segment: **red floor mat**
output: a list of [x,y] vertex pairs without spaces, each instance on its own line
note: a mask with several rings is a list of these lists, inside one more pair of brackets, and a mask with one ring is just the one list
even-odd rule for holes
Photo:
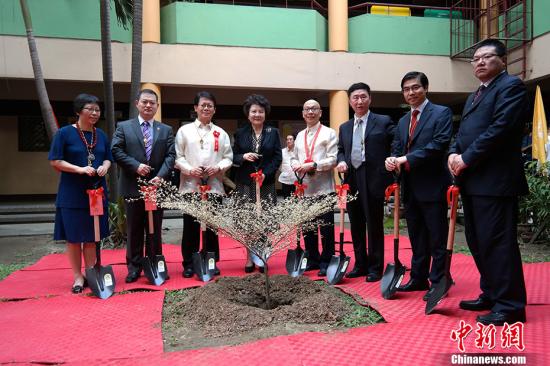
[[0,302],[0,323],[2,327],[0,334],[0,362],[40,362],[58,363],[93,358],[114,358],[141,357],[163,353],[163,348],[160,324],[164,292],[150,292],[120,295],[114,296],[106,301],[86,296],[66,296],[36,299],[18,302]]

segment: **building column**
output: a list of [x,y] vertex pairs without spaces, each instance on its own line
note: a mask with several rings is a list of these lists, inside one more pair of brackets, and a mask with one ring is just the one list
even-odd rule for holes
[[329,95],[330,121],[330,127],[338,132],[340,125],[348,120],[349,120],[349,108],[347,92],[348,91],[341,90],[337,91],[331,91]]
[[[348,52],[348,0],[329,0],[328,5],[329,52]],[[330,91],[329,99],[330,117],[330,127],[338,131],[340,125],[349,119],[349,109],[347,92],[343,90]]]
[[142,83],[141,87],[142,91],[144,89],[150,89],[154,91],[158,96],[158,100],[159,106],[157,111],[154,117],[156,119],[154,120],[162,121],[161,106],[161,91],[160,86],[157,85],[153,83]]

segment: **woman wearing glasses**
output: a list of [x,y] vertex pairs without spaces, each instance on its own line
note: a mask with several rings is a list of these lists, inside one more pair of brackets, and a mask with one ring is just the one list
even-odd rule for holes
[[[233,163],[235,167],[235,180],[237,192],[249,201],[256,202],[256,181],[260,180],[260,196],[262,201],[276,203],[275,175],[281,164],[282,158],[280,138],[278,129],[265,125],[265,121],[271,107],[269,102],[264,96],[253,94],[246,98],[243,106],[243,110],[250,123],[235,132],[233,151]],[[246,273],[253,272],[255,267],[249,251],[245,268]]]
[[100,238],[106,238],[109,234],[105,176],[111,165],[112,157],[108,139],[104,132],[95,126],[99,119],[101,112],[98,103],[98,98],[88,94],[80,94],[74,100],[73,107],[78,119],[74,124],[66,126],[58,130],[52,142],[48,158],[52,167],[61,173],[56,203],[56,212],[54,234],[54,240],[63,240],[67,242],[67,252],[74,278],[72,289],[72,293],[81,293],[87,284],[81,269],[83,255],[86,268],[94,265],[96,260],[95,250],[93,218],[90,214],[89,202],[87,190],[102,187],[105,193],[103,197],[104,213],[100,218]]

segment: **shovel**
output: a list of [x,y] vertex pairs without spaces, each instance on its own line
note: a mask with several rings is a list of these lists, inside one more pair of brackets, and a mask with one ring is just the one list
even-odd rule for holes
[[[201,281],[206,282],[210,281],[214,277],[215,267],[216,269],[215,252],[202,252],[200,251],[193,253],[192,257],[193,267],[195,273]],[[208,178],[201,178],[201,184],[200,188],[201,196],[202,201],[207,199],[207,193],[210,188],[208,185]],[[206,225],[201,222],[200,229],[200,241],[203,247],[204,235],[205,230],[206,232]]]
[[[300,231],[301,230],[297,229],[297,244],[296,249],[292,250],[290,249],[287,251],[286,264],[287,273],[292,277],[297,277],[303,275],[307,267],[308,260],[309,254],[307,250],[302,250],[300,243]],[[307,188],[303,183],[303,181],[305,174],[300,177],[295,173],[297,180],[295,183],[296,187],[295,195],[299,198],[303,196],[303,189]]]
[[[261,196],[260,191],[262,183],[261,178],[263,171],[259,167],[261,164],[261,160],[263,156],[257,153],[258,159],[254,164],[255,173],[250,174],[251,178],[255,180],[255,186],[256,210],[258,217],[262,211],[261,202]],[[258,266],[260,270],[264,267],[264,263],[259,256],[251,252],[249,252],[250,257],[254,264]]]
[[400,191],[399,178],[398,174],[394,174],[394,183],[387,188],[385,194],[387,200],[393,192],[394,196],[394,263],[388,263],[381,281],[381,291],[384,299],[391,299],[395,294],[404,276],[406,269],[402,264],[398,258],[399,244],[399,219],[400,201],[399,197]]
[[85,272],[89,286],[93,294],[102,299],[107,299],[115,292],[115,277],[113,271],[112,266],[101,266],[100,232],[99,221],[99,216],[103,214],[103,188],[101,187],[97,189],[87,190],[89,196],[90,206],[90,212],[93,217],[94,223],[94,237],[96,248],[96,262],[94,266],[86,269]]
[[338,198],[338,203],[340,210],[340,219],[339,238],[340,242],[339,251],[339,255],[333,255],[327,268],[327,284],[334,285],[338,283],[343,279],[350,262],[350,257],[345,255],[344,248],[344,219],[347,190],[349,190],[349,186],[344,183],[344,179],[339,172],[340,186],[337,186]]
[[[154,255],[154,253],[150,253],[150,255],[144,257],[141,262],[145,277],[146,277],[151,284],[158,286],[162,285],[166,281],[168,276],[165,258],[163,255]],[[152,246],[152,236],[154,232],[153,211],[157,209],[156,200],[156,186],[151,186],[149,187],[142,187],[148,191],[145,197],[145,209],[148,215],[148,225],[149,247],[150,249]]]
[[427,301],[425,310],[425,314],[429,315],[447,294],[450,288],[454,284],[450,272],[450,268],[453,250],[454,242],[456,220],[459,191],[458,187],[453,180],[453,185],[450,186],[447,191],[447,203],[450,204],[450,219],[447,243],[446,251],[445,270],[444,276],[434,287],[434,289]]

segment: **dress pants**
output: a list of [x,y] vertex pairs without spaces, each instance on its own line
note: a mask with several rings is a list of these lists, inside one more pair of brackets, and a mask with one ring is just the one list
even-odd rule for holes
[[475,196],[462,194],[465,222],[465,232],[468,245],[471,251],[480,275],[481,297],[491,300],[494,304],[492,311],[508,313],[523,310],[526,305],[526,292],[520,252],[517,240],[518,201],[517,197],[501,197]]
[[429,278],[432,285],[438,283],[444,275],[446,255],[446,241],[448,232],[447,211],[448,211],[446,201],[434,202],[420,202],[410,193],[405,205],[407,226],[413,254],[411,264],[411,278],[422,282]]
[[295,185],[292,184],[292,185],[281,183],[282,189],[282,195],[283,199],[291,196],[295,191]]
[[[183,261],[183,268],[193,267],[192,259],[192,255],[200,250],[203,253],[210,252],[214,252],[216,261],[219,261],[220,254],[219,245],[219,239],[217,234],[218,233],[209,228],[202,232],[202,250],[200,244],[201,231],[200,224],[196,219],[196,218],[190,215],[184,214],[183,217],[183,232],[181,245],[181,249]],[[208,200],[215,200],[221,202],[222,198],[220,195],[208,195]]]
[[[334,212],[331,211],[319,216],[314,220],[319,220],[322,224],[319,226],[319,230],[304,231],[303,234],[305,246],[309,254],[309,265],[319,265],[321,269],[326,269],[331,259],[335,252],[334,223]],[[319,237],[318,232],[321,231],[322,253],[319,253]],[[306,200],[315,200],[317,197],[307,197]],[[324,195],[318,197],[326,197]]]
[[145,255],[150,257],[162,254],[162,243],[161,235],[163,215],[163,210],[159,208],[153,212],[153,218],[154,234],[149,234],[148,214],[145,210],[144,200],[130,201],[132,202],[125,201],[126,216],[127,224],[127,242],[126,261],[129,272],[141,272],[142,268],[141,264],[141,260],[144,256],[144,243],[145,245]]
[[[354,267],[369,274],[381,275],[384,267],[384,238],[383,219],[384,199],[383,194],[379,195],[373,195],[372,188],[370,190],[367,183],[367,174],[366,163],[356,168],[351,167],[348,180],[351,194],[358,194],[357,198],[347,204],[347,208],[351,226],[351,231],[355,257],[355,263]],[[368,229],[368,244],[367,241],[367,227]]]

